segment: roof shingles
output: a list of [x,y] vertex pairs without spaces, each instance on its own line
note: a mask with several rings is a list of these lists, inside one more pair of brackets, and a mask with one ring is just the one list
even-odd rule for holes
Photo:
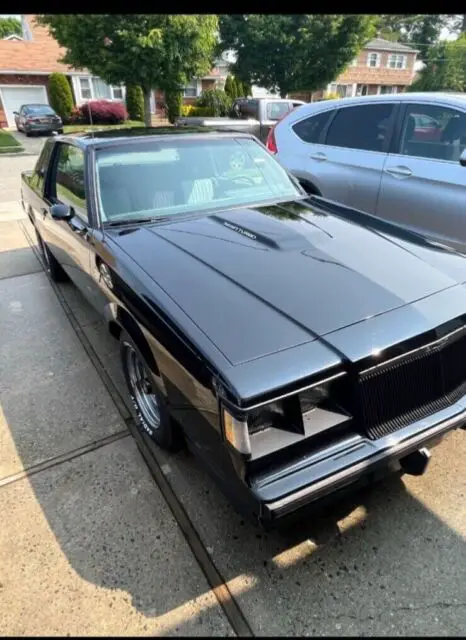
[[47,28],[37,25],[34,19],[35,15],[27,15],[23,17],[27,22],[33,39],[20,41],[8,40],[0,40],[0,73],[7,71],[38,73],[64,72],[77,71],[59,61],[65,52],[49,33]]

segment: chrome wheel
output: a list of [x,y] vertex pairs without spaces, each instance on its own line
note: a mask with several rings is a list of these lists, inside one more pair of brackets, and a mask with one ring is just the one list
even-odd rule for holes
[[130,389],[131,392],[143,419],[153,429],[158,429],[160,426],[160,410],[157,398],[153,391],[152,384],[146,367],[141,361],[136,351],[129,343],[125,343],[125,357]]

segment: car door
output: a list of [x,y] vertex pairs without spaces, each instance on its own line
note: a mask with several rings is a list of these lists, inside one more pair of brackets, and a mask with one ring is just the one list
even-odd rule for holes
[[[462,251],[466,251],[466,168],[460,165],[459,157],[466,145],[466,112],[450,105],[414,101],[404,105],[400,115],[400,121],[391,151],[386,158],[376,212],[379,216],[413,229]],[[426,136],[422,116],[426,116],[439,125],[440,134]]]
[[301,142],[293,145],[289,152],[285,151],[284,163],[304,184],[313,187],[325,197],[370,213],[375,212],[382,171],[386,157],[395,119],[398,103],[392,100],[384,102],[361,103],[323,111],[295,123],[292,128],[294,133]]
[[323,187],[322,195],[326,197],[369,213],[375,213],[382,172],[388,151],[396,113],[398,109],[398,103],[391,100],[384,102],[375,102],[346,106],[339,109],[329,123],[325,136],[325,149],[310,153],[310,162],[319,169],[321,183]]
[[22,129],[23,122],[25,118],[25,105],[21,106],[18,112],[15,112],[15,125],[18,130]]
[[[45,206],[42,212],[42,219],[43,237],[55,257],[68,275],[91,303],[95,305],[96,290],[97,286],[92,276],[93,238],[93,231],[89,203],[89,198],[86,192],[86,175],[88,171],[85,154],[81,148],[67,143],[57,143],[52,162],[51,172],[46,187],[44,197]],[[53,219],[49,211],[51,206],[58,203],[68,205],[73,213],[71,218],[64,220]]]

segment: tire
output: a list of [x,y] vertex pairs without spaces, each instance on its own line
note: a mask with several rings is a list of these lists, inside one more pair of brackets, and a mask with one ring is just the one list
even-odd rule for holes
[[46,270],[49,275],[54,282],[65,282],[69,279],[66,273],[53,255],[48,247],[41,237],[37,229],[35,229],[39,247],[41,253],[44,261]]
[[172,419],[166,401],[153,382],[151,372],[134,341],[124,329],[120,336],[120,356],[124,375],[131,401],[132,412],[137,426],[140,432],[146,435],[159,446],[164,449],[174,451],[180,448],[182,438],[179,429]]
[[32,133],[26,129],[25,128],[24,132],[26,136],[27,137],[31,137],[32,135]]
[[300,181],[301,186],[302,186],[309,195],[312,195],[321,196],[320,192],[311,184],[306,181]]

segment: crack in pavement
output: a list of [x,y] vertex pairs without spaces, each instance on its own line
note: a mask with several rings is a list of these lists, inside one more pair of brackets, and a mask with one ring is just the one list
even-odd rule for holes
[[466,607],[466,602],[436,602],[417,606],[411,605],[397,607],[394,609],[386,610],[376,615],[368,615],[364,617],[361,617],[355,614],[344,613],[332,616],[319,616],[316,614],[312,614],[312,618],[315,620],[329,621],[327,620],[338,620],[346,618],[351,620],[355,620],[361,622],[379,620],[387,616],[393,616],[395,613],[403,611],[416,612],[422,610],[426,610],[438,608]]

